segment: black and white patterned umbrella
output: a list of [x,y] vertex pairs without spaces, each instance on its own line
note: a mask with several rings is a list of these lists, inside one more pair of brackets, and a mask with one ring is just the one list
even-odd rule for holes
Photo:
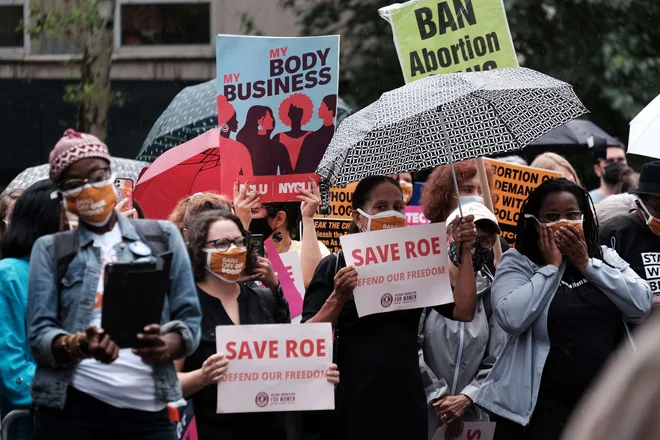
[[[34,183],[49,178],[49,165],[45,164],[39,166],[28,168],[21,172],[17,177],[13,179],[3,192],[3,194],[14,189],[26,189]],[[117,177],[124,178],[129,178],[137,182],[139,175],[143,168],[148,167],[151,163],[134,160],[121,158],[112,158],[111,167],[113,172]]]
[[587,112],[569,84],[527,68],[511,68],[493,71],[449,74],[428,77],[383,94],[379,100],[344,120],[337,130],[316,171],[329,186],[342,186],[370,175],[389,175],[420,170],[458,161],[520,149],[551,130]]
[[144,160],[153,161],[163,153],[169,149],[182,144],[196,137],[217,126],[217,97],[216,80],[214,79],[206,82],[185,88],[178,93],[166,109],[159,117],[148,134],[137,157],[138,160]]

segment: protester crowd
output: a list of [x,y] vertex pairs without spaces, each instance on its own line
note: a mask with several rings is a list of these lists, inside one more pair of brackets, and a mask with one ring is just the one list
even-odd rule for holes
[[[175,434],[168,407],[185,399],[193,402],[199,439],[432,439],[438,427],[446,425],[446,438],[456,438],[467,421],[496,421],[495,439],[559,439],[581,400],[607,362],[660,302],[660,273],[648,269],[660,267],[660,161],[646,164],[639,175],[627,167],[623,146],[594,148],[594,168],[601,186],[588,193],[569,161],[552,152],[538,156],[531,166],[561,172],[565,178],[546,180],[531,193],[520,210],[515,249],[501,238],[497,217],[486,207],[474,160],[455,163],[458,196],[449,165],[436,168],[425,183],[421,201],[425,216],[432,223],[447,222],[446,246],[453,301],[446,305],[359,317],[353,295],[358,275],[341,253],[331,253],[317,238],[313,220],[321,204],[320,190],[312,180],[309,190],[298,190],[298,202],[266,203],[237,182],[233,194],[196,193],[180,201],[167,221],[143,219],[138,207],[125,213],[118,207],[112,187],[114,179],[107,146],[94,136],[68,131],[50,153],[50,179],[5,195],[1,200],[0,293],[0,410],[3,416],[15,408],[30,408],[31,416],[12,426],[11,439],[173,439]],[[216,414],[216,402],[230,361],[216,350],[215,326],[292,323],[289,305],[267,254],[259,257],[250,238],[253,233],[272,241],[278,253],[297,251],[306,288],[301,323],[330,322],[334,330],[334,363],[328,365],[327,380],[335,385],[336,410],[323,412]],[[135,336],[136,345],[121,344],[101,328],[106,263],[152,261],[165,253],[169,259],[168,287],[161,317]],[[353,192],[351,234],[405,226],[404,208],[413,195],[413,173],[392,176],[371,176],[361,180]],[[237,263],[230,272],[221,263],[228,255]],[[488,185],[493,186],[493,172],[487,169]]]

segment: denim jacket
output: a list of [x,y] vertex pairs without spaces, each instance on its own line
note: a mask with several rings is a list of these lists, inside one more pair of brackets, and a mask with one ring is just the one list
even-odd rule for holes
[[[97,286],[101,272],[100,249],[93,246],[93,237],[81,221],[79,229],[79,250],[69,265],[61,284],[61,293],[55,280],[54,245],[53,236],[41,237],[34,245],[30,260],[28,292],[28,332],[29,342],[38,368],[31,385],[31,390],[35,404],[62,409],[65,405],[67,389],[72,382],[76,363],[58,363],[54,357],[51,345],[57,336],[86,330],[91,321]],[[165,301],[161,322],[161,334],[176,331],[182,335],[184,348],[183,357],[191,355],[197,348],[200,338],[201,313],[189,258],[180,234],[172,223],[159,221],[172,255],[170,275],[171,287]],[[157,398],[164,403],[178,401],[182,396],[173,361],[165,365],[153,366],[153,372]],[[118,215],[118,222],[123,241],[115,247],[118,262],[131,262],[140,257],[130,251],[128,244],[141,240],[131,222],[142,220],[130,220],[122,215]]]
[[[480,406],[496,414],[521,425],[528,425],[537,401],[541,378],[550,347],[547,325],[549,307],[561,281],[566,265],[565,261],[559,269],[551,265],[539,266],[512,248],[503,255],[498,266],[491,294],[494,315],[501,327],[508,335],[504,348],[481,387],[475,401]],[[586,279],[598,287],[619,310],[624,321],[632,323],[641,323],[651,311],[652,295],[649,284],[635,273],[623,259],[612,249],[602,246],[603,260],[591,258],[583,274]]]

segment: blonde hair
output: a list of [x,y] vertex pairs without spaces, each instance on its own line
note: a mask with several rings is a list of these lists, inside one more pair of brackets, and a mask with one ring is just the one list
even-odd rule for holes
[[197,216],[205,211],[214,210],[227,210],[232,211],[232,202],[228,197],[209,191],[208,192],[198,193],[180,200],[169,217],[169,221],[175,224],[182,234],[184,229],[188,229]]
[[562,167],[568,170],[574,179],[576,184],[581,186],[581,183],[574,168],[572,166],[565,158],[555,153],[547,152],[536,157],[530,166],[533,167],[553,171],[560,171],[559,168]]

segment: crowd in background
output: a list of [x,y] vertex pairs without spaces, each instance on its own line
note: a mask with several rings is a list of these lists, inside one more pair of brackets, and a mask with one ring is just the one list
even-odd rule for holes
[[[174,439],[174,430],[166,405],[186,399],[193,401],[199,439],[431,439],[439,426],[447,426],[446,438],[456,438],[467,421],[496,421],[495,439],[638,438],[646,423],[614,425],[613,416],[618,410],[609,398],[610,389],[645,401],[635,407],[637,419],[653,423],[655,380],[643,381],[639,372],[655,373],[657,337],[648,329],[640,338],[638,355],[625,351],[626,374],[615,381],[602,380],[591,397],[578,406],[614,353],[631,340],[631,330],[643,323],[659,302],[660,285],[648,268],[660,263],[660,162],[647,163],[639,174],[627,166],[624,146],[614,145],[591,149],[600,187],[588,192],[570,163],[557,153],[542,153],[529,165],[563,173],[564,178],[546,180],[530,194],[520,211],[515,249],[502,238],[496,216],[485,206],[474,160],[456,163],[457,196],[449,165],[436,168],[425,182],[421,202],[425,216],[432,223],[446,222],[448,265],[454,302],[446,305],[358,317],[353,295],[358,272],[317,240],[314,219],[322,199],[313,180],[309,190],[299,190],[296,203],[265,203],[237,183],[231,198],[211,192],[195,194],[180,201],[167,221],[144,220],[138,205],[126,213],[116,206],[108,147],[90,134],[65,135],[50,153],[50,179],[4,195],[0,201],[0,412],[4,415],[16,408],[32,408],[33,416],[12,427],[14,439]],[[306,292],[300,322],[332,322],[335,341],[334,363],[328,366],[327,379],[336,385],[336,410],[327,412],[216,414],[216,403],[229,362],[215,347],[215,326],[292,322],[286,296],[267,256],[254,253],[251,233],[272,240],[278,253],[294,251],[299,254]],[[161,319],[139,333],[140,348],[121,348],[101,327],[104,264],[152,258],[170,252],[169,289]],[[395,176],[370,176],[359,182],[352,196],[352,234],[373,231],[376,223],[403,228],[415,175],[407,173]],[[232,274],[222,270],[218,262],[228,255],[239,262]],[[68,253],[63,253],[64,240],[76,240]],[[527,165],[521,158],[513,156],[502,160]],[[498,262],[494,250],[497,245],[504,252]],[[493,186],[493,170],[487,169],[487,180]]]

